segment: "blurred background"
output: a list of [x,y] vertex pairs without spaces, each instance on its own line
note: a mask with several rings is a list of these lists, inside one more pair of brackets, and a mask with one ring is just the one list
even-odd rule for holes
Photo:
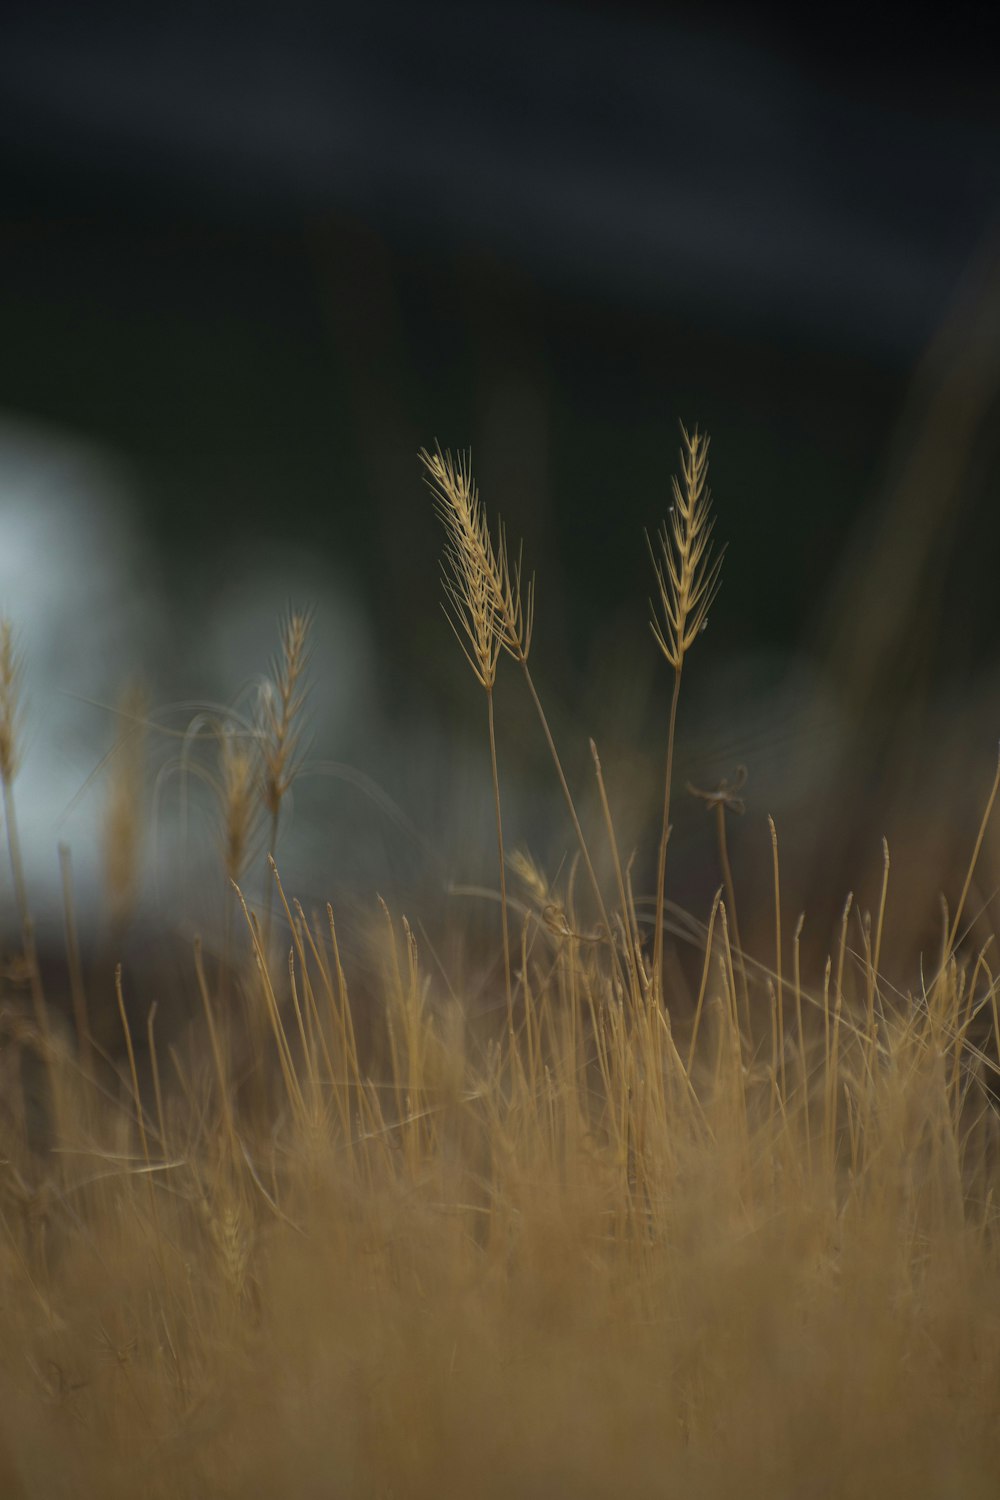
[[[587,736],[595,735],[640,888],[652,885],[669,678],[645,624],[652,577],[642,535],[666,514],[682,419],[710,431],[719,538],[729,542],[721,596],[685,672],[675,818],[675,898],[703,914],[719,877],[712,827],[685,782],[710,787],[746,764],[746,815],[730,829],[737,880],[751,893],[769,867],[768,811],[779,821],[789,901],[815,909],[821,943],[850,883],[872,904],[888,833],[900,879],[899,921],[937,923],[936,893],[967,856],[992,773],[1000,722],[999,611],[1000,109],[986,11],[949,12],[936,34],[900,35],[814,13],[808,33],[779,8],[501,0],[286,4],[8,6],[0,46],[0,607],[17,622],[26,659],[25,759],[17,787],[31,882],[58,921],[58,841],[72,845],[82,909],[101,920],[101,839],[115,782],[120,693],[141,679],[150,705],[143,902],[190,929],[192,872],[211,857],[211,801],[185,730],[207,705],[240,704],[273,649],[285,603],[315,603],[311,761],[282,840],[287,884],[302,895],[400,893],[495,880],[484,704],[439,612],[438,533],[415,453],[423,443],[470,447],[485,504],[523,544],[538,585],[535,669],[575,786],[591,800]],[[553,872],[571,852],[570,835],[530,709],[510,672],[499,685],[500,753],[511,845],[527,842]],[[178,829],[188,793],[197,813],[195,834]]]

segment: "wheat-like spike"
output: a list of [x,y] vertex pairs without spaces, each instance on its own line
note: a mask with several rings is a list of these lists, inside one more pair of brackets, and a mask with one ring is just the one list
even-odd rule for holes
[[662,828],[658,855],[654,941],[653,981],[662,996],[662,957],[666,851],[670,833],[670,805],[677,709],[684,660],[697,635],[706,627],[708,612],[718,592],[724,548],[712,556],[711,495],[707,484],[709,441],[696,426],[691,433],[682,424],[681,479],[672,478],[674,502],[669,519],[658,531],[659,557],[655,553],[647,532],[646,540],[657,581],[662,620],[658,619],[652,605],[650,624],[658,646],[673,669],[674,679],[668,727]]
[[220,739],[222,830],[224,867],[228,880],[238,882],[243,876],[254,819],[255,790],[257,774],[255,759],[246,745],[239,740],[231,726],[223,727]]
[[504,617],[509,623],[509,641],[504,642],[504,649],[517,660],[526,661],[530,650],[534,619],[534,603],[535,581],[533,575],[529,578],[522,594],[522,576],[523,544],[519,544],[517,557],[511,570],[508,559],[506,531],[502,521],[498,525],[498,544],[497,551],[504,596]]
[[520,553],[512,570],[509,561],[505,529],[500,523],[494,543],[471,471],[471,459],[467,451],[455,457],[450,451],[438,448],[432,453],[425,449],[419,453],[447,539],[442,563],[449,620],[480,683],[487,689],[493,685],[501,649],[520,662],[528,658],[533,620],[533,581],[522,594],[522,570]]
[[221,1214],[212,1220],[212,1228],[226,1280],[236,1302],[241,1303],[245,1297],[250,1256],[250,1243],[239,1204],[235,1199],[222,1209]]
[[263,803],[272,819],[277,820],[282,802],[293,781],[298,767],[302,733],[301,719],[307,696],[304,678],[309,658],[309,636],[312,612],[290,610],[281,623],[279,651],[272,663],[270,678],[259,699],[259,715],[262,732],[263,778]]
[[480,684],[487,689],[493,686],[502,645],[496,621],[494,602],[486,574],[473,550],[450,539],[446,542],[441,564],[443,589],[445,594],[444,611],[461,649]]
[[700,632],[705,628],[709,611],[718,592],[725,547],[713,556],[712,543],[714,520],[711,516],[711,493],[707,485],[709,439],[701,435],[697,427],[690,433],[682,426],[681,472],[683,484],[673,477],[674,502],[668,522],[664,521],[657,534],[659,558],[647,534],[646,538],[657,582],[662,621],[653,613],[650,622],[654,637],[668,662],[679,672],[685,655]]
[[497,586],[498,567],[475,482],[468,453],[460,453],[457,458],[439,449],[433,456],[423,449],[420,454],[434,497],[436,510],[445,531],[445,544],[441,562],[446,615],[467,660],[481,685],[488,690],[494,685],[502,641],[502,625],[497,616],[502,603]]
[[550,900],[549,884],[543,872],[527,850],[516,849],[509,855],[508,862],[512,872],[525,888],[526,891],[537,904],[543,905]]

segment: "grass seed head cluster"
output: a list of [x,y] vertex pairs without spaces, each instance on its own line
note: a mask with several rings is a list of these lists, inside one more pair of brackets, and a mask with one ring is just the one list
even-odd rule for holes
[[[784,907],[778,828],[761,871],[770,938],[759,952],[741,947],[724,812],[741,799],[742,779],[703,795],[718,817],[721,887],[707,911],[683,916],[684,890],[668,887],[672,776],[682,673],[719,587],[722,552],[713,550],[707,437],[685,430],[673,507],[653,545],[654,635],[668,666],[662,818],[655,813],[656,885],[648,902],[633,884],[653,850],[623,850],[597,744],[590,742],[597,816],[584,823],[529,664],[535,597],[501,530],[491,531],[466,456],[420,455],[443,529],[445,610],[486,700],[499,896],[492,1006],[474,1007],[405,917],[372,896],[373,929],[345,943],[332,906],[306,909],[282,883],[278,845],[287,801],[304,754],[309,692],[310,617],[291,612],[253,714],[199,721],[216,754],[217,883],[228,910],[223,940],[193,944],[188,973],[196,1020],[159,1038],[155,996],[132,992],[128,967],[86,969],[74,920],[72,862],[63,850],[69,993],[50,992],[37,951],[16,829],[20,670],[12,626],[0,628],[0,776],[16,910],[4,936],[0,1046],[0,1486],[3,1496],[720,1496],[994,1496],[1000,1483],[997,1068],[1000,1026],[990,937],[973,947],[965,936],[974,876],[997,788],[984,789],[984,822],[936,951],[913,973],[886,972],[885,917],[892,895],[889,848],[874,911],[842,910],[826,966],[804,973],[801,932]],[[494,716],[494,684],[505,661],[523,679],[577,855],[557,879],[504,839],[502,726]],[[123,924],[136,868],[141,705],[134,699],[124,720],[127,771],[109,809],[105,863],[110,903]],[[101,1045],[97,1016],[116,1015],[121,1045]],[[698,953],[694,966],[676,962],[675,931]]]

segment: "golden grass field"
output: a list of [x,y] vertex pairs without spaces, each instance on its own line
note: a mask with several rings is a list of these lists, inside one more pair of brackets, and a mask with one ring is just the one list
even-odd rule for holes
[[[128,968],[84,973],[74,923],[72,867],[64,857],[68,978],[54,991],[37,948],[16,830],[21,670],[12,625],[0,633],[0,765],[13,894],[0,994],[0,1496],[7,1497],[658,1497],[983,1497],[1000,1494],[1000,1138],[995,1090],[1000,1032],[992,937],[983,931],[975,878],[998,785],[981,787],[982,824],[944,905],[936,947],[894,971],[884,931],[894,888],[889,846],[873,909],[816,914],[835,934],[826,964],[806,966],[798,914],[783,896],[779,829],[751,896],[735,887],[724,834],[739,782],[710,794],[720,887],[711,909],[688,915],[697,961],[678,962],[668,916],[686,904],[672,880],[670,839],[676,729],[700,636],[721,579],[707,479],[708,440],[684,431],[680,473],[663,531],[652,537],[655,642],[664,662],[663,800],[648,819],[641,867],[617,841],[615,809],[593,744],[591,816],[581,817],[530,666],[534,592],[502,532],[488,523],[466,459],[421,455],[444,536],[445,606],[484,703],[483,750],[492,772],[497,904],[485,1006],[468,1006],[462,976],[443,973],[403,914],[369,898],[377,919],[346,941],[333,908],[304,909],[262,857],[277,847],[309,711],[309,616],[289,613],[253,722],[207,724],[220,825],[217,884],[229,903],[223,938],[189,953],[193,1023],[166,1032],[149,996],[131,993]],[[577,856],[557,881],[504,839],[503,724],[494,717],[494,682],[506,671],[519,677],[551,759],[553,793]],[[107,907],[126,921],[139,781],[125,745],[106,822]],[[637,867],[656,871],[652,891],[633,891]],[[368,954],[361,980],[346,954]]]

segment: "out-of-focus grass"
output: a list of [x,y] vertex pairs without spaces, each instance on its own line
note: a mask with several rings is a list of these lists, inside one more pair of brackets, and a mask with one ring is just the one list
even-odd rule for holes
[[[585,828],[527,666],[527,640],[515,627],[520,578],[485,529],[457,527],[457,588],[471,588],[473,664],[488,691],[505,654],[523,669],[581,855],[556,881],[502,841],[502,762],[489,716],[502,896],[490,962],[444,963],[433,941],[372,897],[372,922],[341,934],[332,909],[303,910],[269,865],[269,897],[258,913],[242,890],[244,871],[277,838],[307,711],[308,620],[291,614],[256,717],[204,716],[199,743],[217,763],[204,777],[219,805],[219,883],[229,902],[223,933],[189,955],[193,1024],[163,1027],[150,994],[132,994],[128,969],[87,990],[68,907],[70,995],[47,993],[16,848],[17,672],[4,676],[0,723],[14,726],[2,777],[20,926],[7,936],[0,1043],[0,1492],[14,1496],[607,1496],[994,1496],[1000,1483],[997,1068],[1000,1028],[989,936],[970,947],[964,930],[980,843],[969,849],[969,879],[951,893],[937,947],[912,967],[885,942],[891,852],[871,911],[837,913],[830,959],[811,970],[783,889],[778,831],[754,891],[737,891],[722,843],[723,887],[708,911],[685,916],[669,867],[671,723],[658,891],[641,900],[594,747],[598,818]],[[684,528],[677,526],[662,574],[668,645],[684,638]],[[140,775],[117,785],[108,829],[129,845]],[[115,911],[123,921],[122,862],[108,861]],[[113,1015],[123,1042],[113,1051],[97,1041]],[[736,901],[754,945],[737,946]]]

